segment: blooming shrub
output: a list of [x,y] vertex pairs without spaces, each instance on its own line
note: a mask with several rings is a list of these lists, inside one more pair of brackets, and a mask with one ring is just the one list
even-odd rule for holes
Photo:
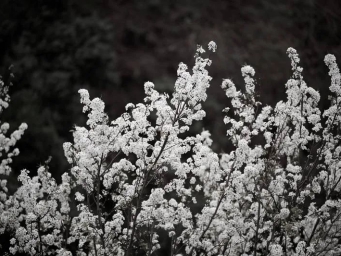
[[[10,126],[7,122],[0,122],[0,155],[1,159],[0,168],[0,212],[1,216],[0,223],[0,234],[5,231],[5,226],[9,224],[9,222],[6,216],[6,202],[8,199],[8,194],[7,181],[6,177],[10,174],[12,170],[10,165],[12,162],[12,158],[19,154],[19,149],[15,147],[16,143],[20,139],[27,127],[26,123],[21,124],[18,130],[13,131],[9,136],[7,136]],[[0,76],[0,114],[9,106],[10,98],[8,94],[9,88],[10,85],[5,85]]]
[[[173,95],[161,94],[154,89],[153,83],[147,82],[144,87],[146,96],[143,104],[127,104],[125,113],[111,123],[104,111],[104,102],[98,98],[91,100],[87,90],[79,90],[83,111],[88,115],[87,127],[76,127],[73,133],[74,141],[63,144],[66,157],[71,166],[71,170],[63,175],[62,184],[57,185],[48,170],[48,162],[39,168],[37,176],[31,178],[25,169],[18,178],[22,185],[12,196],[7,194],[5,181],[1,181],[1,232],[12,232],[10,254],[23,253],[30,255],[57,255],[61,256],[78,255],[158,255],[162,252],[172,255],[290,255],[294,256],[327,255],[341,255],[341,163],[340,159],[341,91],[340,73],[334,55],[328,55],[324,58],[331,77],[331,106],[321,114],[318,105],[321,96],[304,82],[298,55],[292,47],[286,51],[291,61],[293,74],[286,84],[287,101],[281,101],[273,108],[266,106],[262,107],[255,94],[254,68],[245,65],[241,70],[245,83],[245,92],[238,91],[230,79],[223,80],[222,88],[231,102],[231,109],[225,108],[226,115],[223,122],[228,125],[227,134],[235,148],[229,153],[217,154],[211,150],[212,141],[208,130],[191,137],[187,133],[193,121],[200,121],[206,116],[201,104],[207,99],[206,91],[212,78],[208,74],[206,67],[212,64],[210,59],[202,57],[206,50],[198,46],[193,73],[188,72],[186,64],[180,63]],[[18,131],[10,144],[4,135],[9,125],[2,124],[1,150],[6,152],[21,135]],[[1,170],[3,176],[7,174],[9,160],[5,160]],[[216,51],[216,43],[210,42],[208,49]],[[3,95],[2,107],[7,102]]]

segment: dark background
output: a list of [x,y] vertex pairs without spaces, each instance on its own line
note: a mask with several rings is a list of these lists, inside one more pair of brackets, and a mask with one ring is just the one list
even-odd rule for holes
[[320,91],[323,100],[320,105],[324,107],[330,81],[323,59],[327,53],[333,53],[341,64],[341,1],[335,0],[264,0],[250,1],[228,0],[195,1],[185,0],[129,0],[115,1],[83,0],[0,0],[0,71],[6,83],[10,82],[8,69],[11,64],[15,76],[10,92],[12,101],[9,108],[2,115],[0,120],[10,122],[12,130],[25,121],[29,127],[21,141],[17,144],[21,152],[12,165],[14,171],[9,185],[14,190],[18,173],[25,167],[34,174],[38,166],[52,156],[50,170],[59,182],[61,174],[69,169],[63,153],[62,142],[72,141],[71,129],[76,125],[85,125],[86,116],[82,114],[77,91],[81,88],[89,89],[91,98],[101,97],[106,104],[106,110],[112,120],[123,113],[125,105],[130,102],[137,103],[143,101],[143,83],[152,80],[159,90],[171,93],[176,77],[177,64],[182,61],[191,68],[197,44],[205,45],[212,40],[219,46],[216,54],[211,55],[213,63],[209,70],[213,78],[205,108],[207,115],[203,123],[195,123],[192,132],[199,132],[204,127],[213,134],[215,152],[228,151],[222,109],[229,104],[220,86],[222,78],[232,78],[239,88],[243,88],[240,68],[247,63],[256,69],[257,88],[264,104],[274,105],[285,96],[285,83],[291,74],[290,60],[286,57],[286,49],[291,46],[298,50],[304,70],[303,74],[308,85]]

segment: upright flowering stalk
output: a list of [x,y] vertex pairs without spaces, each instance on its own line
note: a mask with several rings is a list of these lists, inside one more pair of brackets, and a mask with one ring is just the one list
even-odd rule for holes
[[[8,222],[7,218],[3,214],[6,208],[5,202],[8,198],[7,177],[11,172],[11,168],[12,158],[19,154],[19,149],[15,147],[16,143],[20,139],[24,132],[27,128],[27,123],[22,123],[18,129],[9,134],[8,133],[10,126],[7,122],[0,122],[0,161],[1,159],[0,168],[0,235],[4,232]],[[8,93],[9,89],[9,85],[5,85],[0,76],[0,116],[4,110],[9,106],[10,98]]]
[[[14,148],[16,143],[21,137],[27,128],[27,124],[21,124],[18,130],[14,131],[9,137],[5,137],[10,127],[8,123],[2,123],[0,130],[0,156],[2,157],[0,167],[1,188],[0,189],[0,234],[3,234],[6,230],[14,235],[10,242],[11,244],[10,251],[13,255],[19,252],[31,255],[51,255],[57,253],[56,248],[63,248],[66,244],[64,237],[65,233],[65,229],[68,225],[69,219],[69,209],[68,202],[70,193],[68,175],[63,174],[63,183],[58,187],[45,166],[38,169],[38,176],[31,179],[28,175],[28,171],[24,170],[18,178],[22,184],[15,193],[14,195],[9,195],[6,185],[7,181],[6,177],[10,174],[11,170],[10,164],[13,157],[19,155],[19,150]],[[10,100],[8,93],[9,86],[4,84],[0,79],[0,115],[4,109],[8,107]]]
[[[70,224],[70,209],[68,201],[70,190],[69,184],[70,182],[68,175],[65,173],[62,178],[63,182],[59,187],[48,171],[48,166],[41,166],[38,170],[38,175],[30,179],[28,170],[22,171],[18,179],[22,184],[13,196],[10,196],[6,203],[8,209],[3,214],[9,226],[14,232],[14,237],[10,240],[11,246],[10,251],[13,255],[18,252],[25,253],[29,255],[55,255],[63,250],[67,245],[66,238]],[[58,254],[59,255],[69,256],[72,254]]]
[[[128,104],[126,108],[127,112],[117,119],[109,123],[107,116],[104,112],[104,103],[98,98],[90,100],[87,90],[80,90],[81,101],[84,105],[83,111],[88,113],[87,127],[76,127],[74,134],[74,143],[65,143],[64,148],[67,159],[73,165],[71,172],[77,186],[76,200],[79,201],[78,206],[79,215],[73,218],[69,242],[78,241],[78,252],[81,256],[89,252],[93,255],[130,255],[139,250],[149,255],[160,248],[159,233],[160,229],[175,230],[174,224],[178,223],[179,228],[185,229],[191,226],[192,215],[190,210],[185,203],[187,198],[191,196],[191,188],[185,188],[184,183],[191,168],[187,163],[182,163],[181,157],[191,149],[195,142],[203,140],[201,136],[197,138],[180,138],[179,135],[186,132],[194,120],[201,120],[206,113],[201,109],[201,102],[207,99],[206,90],[211,79],[205,67],[212,62],[199,56],[205,51],[202,47],[198,47],[195,65],[192,74],[186,71],[187,66],[181,62],[178,71],[178,78],[175,85],[175,91],[172,96],[159,94],[150,81],[145,84],[146,104]],[[172,194],[181,197],[184,202],[178,204],[174,199],[170,199]],[[215,50],[215,43],[210,43],[209,48]],[[153,124],[151,116],[155,114],[156,119]],[[173,177],[170,181],[166,180]]]

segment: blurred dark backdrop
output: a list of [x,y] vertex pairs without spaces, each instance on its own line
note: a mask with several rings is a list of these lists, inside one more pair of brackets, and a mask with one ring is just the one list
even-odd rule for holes
[[14,175],[11,180],[14,188],[16,177],[22,168],[26,168],[35,173],[38,165],[52,156],[50,169],[58,180],[61,174],[69,169],[63,154],[62,143],[73,139],[70,131],[74,125],[84,125],[86,120],[79,102],[78,89],[87,87],[92,97],[100,97],[106,102],[106,109],[111,119],[118,117],[124,110],[124,106],[130,102],[137,103],[143,100],[143,82],[153,80],[157,89],[171,93],[176,77],[177,64],[182,61],[191,66],[194,62],[193,57],[197,44],[205,45],[212,40],[218,44],[218,50],[211,58],[214,64],[208,69],[213,79],[205,107],[207,114],[204,123],[195,123],[192,132],[200,131],[205,127],[213,134],[214,148],[217,152],[228,150],[221,110],[228,104],[220,86],[222,78],[232,78],[239,88],[243,88],[240,68],[247,63],[255,68],[258,89],[263,103],[273,105],[284,97],[284,84],[291,74],[290,62],[286,56],[286,49],[293,46],[299,52],[306,82],[311,86],[319,90],[325,100],[330,81],[323,60],[325,54],[334,53],[341,64],[341,1],[333,0],[264,0],[250,1],[228,0],[200,1],[180,0],[123,0],[119,1],[99,0],[0,0],[0,73],[8,80],[8,66],[13,65],[12,70],[15,76],[10,93],[12,102],[1,118],[10,122],[12,128],[16,128],[22,122],[26,122],[29,128],[18,145],[21,153],[13,162]]

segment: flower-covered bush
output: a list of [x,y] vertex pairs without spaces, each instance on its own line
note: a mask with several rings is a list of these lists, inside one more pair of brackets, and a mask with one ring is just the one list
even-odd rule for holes
[[[61,256],[78,255],[186,255],[290,255],[294,256],[341,255],[341,147],[340,143],[341,107],[341,79],[334,55],[327,55],[324,60],[330,71],[331,85],[330,107],[322,113],[318,107],[320,94],[304,82],[298,55],[292,47],[286,51],[291,61],[293,74],[286,84],[287,100],[278,102],[274,108],[262,105],[257,99],[255,89],[254,68],[245,65],[241,70],[245,83],[245,92],[238,91],[230,79],[223,80],[222,87],[232,106],[223,110],[226,114],[224,121],[228,128],[227,135],[235,149],[228,153],[218,154],[212,151],[210,133],[206,131],[191,137],[188,132],[193,122],[201,120],[206,116],[201,104],[207,99],[206,91],[212,78],[208,74],[206,67],[211,65],[211,60],[203,57],[205,49],[198,47],[192,72],[188,72],[186,64],[180,63],[173,95],[160,94],[151,82],[146,82],[144,103],[127,105],[125,114],[110,122],[104,111],[105,104],[99,97],[91,100],[87,90],[79,90],[84,111],[88,116],[87,127],[76,127],[73,133],[74,141],[63,144],[66,157],[72,168],[62,176],[63,183],[58,186],[48,170],[48,162],[39,168],[37,176],[31,178],[25,169],[18,178],[22,185],[12,196],[7,194],[5,179],[13,153],[7,154],[1,164],[3,180],[1,184],[0,231],[12,234],[10,254],[23,253],[30,255],[57,255]],[[1,150],[6,153],[21,135],[25,125],[11,136],[13,142],[5,137],[8,125],[4,123],[1,127],[2,137]],[[7,91],[3,91],[1,105],[7,106]],[[217,48],[215,42],[209,42],[208,49],[214,52]]]
[[[12,170],[10,165],[12,162],[12,158],[19,155],[19,149],[15,147],[16,143],[20,139],[24,132],[27,128],[27,123],[22,123],[19,128],[20,129],[13,131],[9,136],[8,133],[10,127],[9,123],[0,121],[0,161],[1,159],[0,168],[0,226],[0,234],[4,232],[6,227],[9,223],[8,219],[6,217],[6,206],[8,198],[8,194],[7,181],[6,177],[10,174]],[[8,108],[10,100],[10,98],[8,93],[11,83],[5,85],[0,75],[0,116],[4,109]]]

